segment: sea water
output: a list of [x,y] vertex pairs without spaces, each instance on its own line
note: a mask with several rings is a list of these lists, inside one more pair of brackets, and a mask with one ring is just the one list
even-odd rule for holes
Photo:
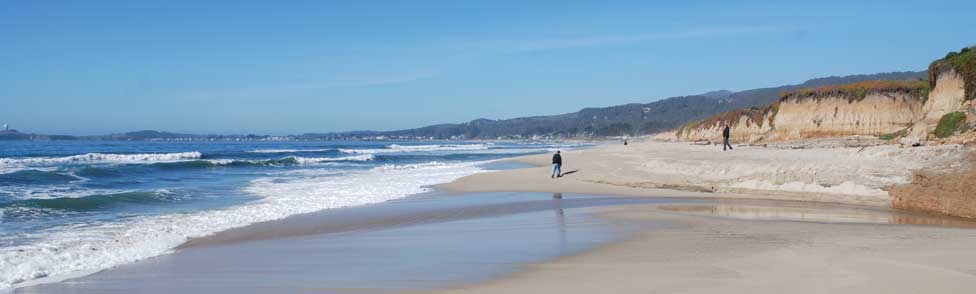
[[223,230],[308,212],[388,201],[427,191],[427,186],[451,181],[460,177],[484,171],[486,162],[508,157],[549,152],[558,149],[577,148],[583,145],[532,142],[514,143],[416,142],[122,142],[109,141],[89,142],[71,141],[37,142],[0,142],[0,291],[22,282],[96,271],[167,253],[190,238],[204,236]]

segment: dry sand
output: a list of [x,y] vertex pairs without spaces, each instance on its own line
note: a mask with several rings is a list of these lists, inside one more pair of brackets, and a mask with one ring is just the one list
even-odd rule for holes
[[730,152],[723,152],[719,146],[682,143],[642,142],[626,146],[620,145],[564,152],[563,172],[570,174],[555,180],[549,180],[549,155],[528,156],[515,159],[540,167],[474,175],[438,187],[457,192],[495,191],[564,192],[650,196],[662,194],[658,188],[675,189],[689,191],[679,196],[694,197],[725,197],[817,201],[882,206],[888,206],[890,202],[887,190],[894,185],[910,182],[913,171],[923,169],[942,169],[956,166],[970,153],[969,149],[956,145],[949,145],[914,148],[903,148],[891,145],[847,148],[796,149],[749,146],[741,146]]
[[[670,222],[677,227],[642,231],[632,238],[551,262],[530,265],[527,269],[506,278],[443,292],[453,293],[970,293],[976,286],[976,230],[969,229],[908,225],[854,224],[765,220],[748,220],[698,215],[693,212],[667,211],[647,206],[628,206],[607,211],[607,217]],[[913,169],[952,167],[970,151],[956,146],[905,148],[890,146],[793,150],[756,147],[747,147],[724,153],[715,146],[652,142],[565,152],[563,171],[576,171],[555,181],[548,178],[548,154],[517,159],[540,167],[473,175],[440,187],[454,191],[508,191],[569,192],[650,196],[765,198],[845,203],[875,207],[890,205],[886,189],[891,185],[909,181]],[[655,189],[663,187],[691,190],[677,194]]]

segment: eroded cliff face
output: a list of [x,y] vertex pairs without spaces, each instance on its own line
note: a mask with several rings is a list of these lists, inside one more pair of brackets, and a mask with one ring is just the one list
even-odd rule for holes
[[933,74],[935,81],[934,86],[930,92],[927,100],[922,108],[922,112],[919,118],[914,124],[908,134],[909,137],[921,140],[929,139],[929,134],[931,134],[937,126],[940,119],[945,115],[952,112],[961,111],[969,112],[967,117],[974,119],[973,114],[976,114],[972,104],[965,100],[965,84],[963,79],[954,69],[948,68],[939,73]]
[[841,94],[811,97],[796,95],[784,97],[779,103],[762,110],[752,110],[745,113],[727,113],[717,118],[707,119],[697,124],[688,125],[676,132],[674,139],[684,141],[709,141],[716,142],[721,140],[722,125],[726,123],[730,124],[732,141],[738,143],[770,142],[811,138],[838,137],[857,135],[882,135],[896,133],[910,128],[922,115],[923,100],[920,96],[905,92],[893,91],[889,92],[872,92],[859,99]]
[[[808,88],[782,94],[778,102],[763,109],[757,108],[732,111],[685,125],[674,132],[673,140],[688,141],[721,141],[722,124],[732,125],[732,142],[747,143],[864,136],[877,136],[881,140],[889,141],[896,138],[904,144],[914,144],[922,141],[963,144],[976,143],[976,133],[966,126],[976,126],[976,46],[949,53],[943,58],[932,62],[928,68],[929,77],[927,81],[891,80],[864,81],[855,83]],[[961,116],[953,112],[962,112],[967,120],[960,123]],[[939,136],[932,135],[936,129],[940,129]],[[941,120],[945,126],[938,127]]]
[[730,129],[731,141],[734,143],[751,143],[760,141],[773,129],[770,120],[772,115],[771,111],[765,110],[755,110],[763,112],[758,114],[750,113],[741,113],[733,114],[723,119],[711,120],[704,121],[696,127],[687,128],[677,134],[679,140],[696,141],[705,141],[718,142],[722,140],[723,128],[724,124],[730,124]]
[[776,127],[766,138],[772,140],[787,140],[809,138],[835,137],[855,135],[881,135],[899,132],[911,126],[921,113],[923,105],[921,98],[907,93],[891,92],[868,93],[863,99],[857,100],[844,96],[836,95],[819,98],[787,97],[781,101],[778,112],[772,123]]

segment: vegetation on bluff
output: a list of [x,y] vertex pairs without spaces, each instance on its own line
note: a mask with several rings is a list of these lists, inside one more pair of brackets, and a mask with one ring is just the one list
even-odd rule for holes
[[726,112],[700,120],[693,121],[686,124],[679,128],[676,132],[679,137],[686,131],[690,132],[699,127],[704,127],[709,128],[726,124],[733,126],[739,121],[741,117],[747,117],[750,122],[757,126],[762,126],[764,118],[769,114],[769,124],[772,125],[772,120],[779,108],[779,102],[765,107],[755,107],[739,109]]
[[843,97],[847,98],[849,102],[860,101],[864,99],[868,94],[875,93],[888,93],[895,92],[906,93],[914,97],[925,100],[928,95],[930,85],[928,81],[919,80],[915,81],[874,80],[840,85],[831,85],[814,88],[806,88],[781,94],[781,101],[792,99],[817,99],[829,97]]
[[929,78],[932,88],[934,86],[937,76],[951,68],[957,72],[963,79],[965,87],[965,100],[976,100],[976,46],[960,49],[960,52],[950,52],[942,59],[932,62],[929,68]]
[[885,134],[879,135],[878,137],[879,139],[888,141],[903,137],[907,135],[908,133],[908,129],[904,129],[896,132]]
[[966,115],[962,112],[953,112],[945,115],[941,118],[934,132],[935,135],[940,138],[946,138],[953,135],[958,131],[963,131],[969,128],[966,122]]

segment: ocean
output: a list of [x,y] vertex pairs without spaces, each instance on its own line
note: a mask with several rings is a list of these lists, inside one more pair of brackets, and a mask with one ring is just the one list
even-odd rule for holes
[[428,191],[427,186],[446,182],[486,170],[486,164],[502,158],[550,152],[559,149],[580,148],[586,145],[536,142],[509,143],[340,141],[336,142],[179,142],[54,141],[49,142],[0,141],[0,291],[18,283],[44,278],[64,277],[93,272],[170,252],[188,239],[254,223],[323,210],[389,201]]

